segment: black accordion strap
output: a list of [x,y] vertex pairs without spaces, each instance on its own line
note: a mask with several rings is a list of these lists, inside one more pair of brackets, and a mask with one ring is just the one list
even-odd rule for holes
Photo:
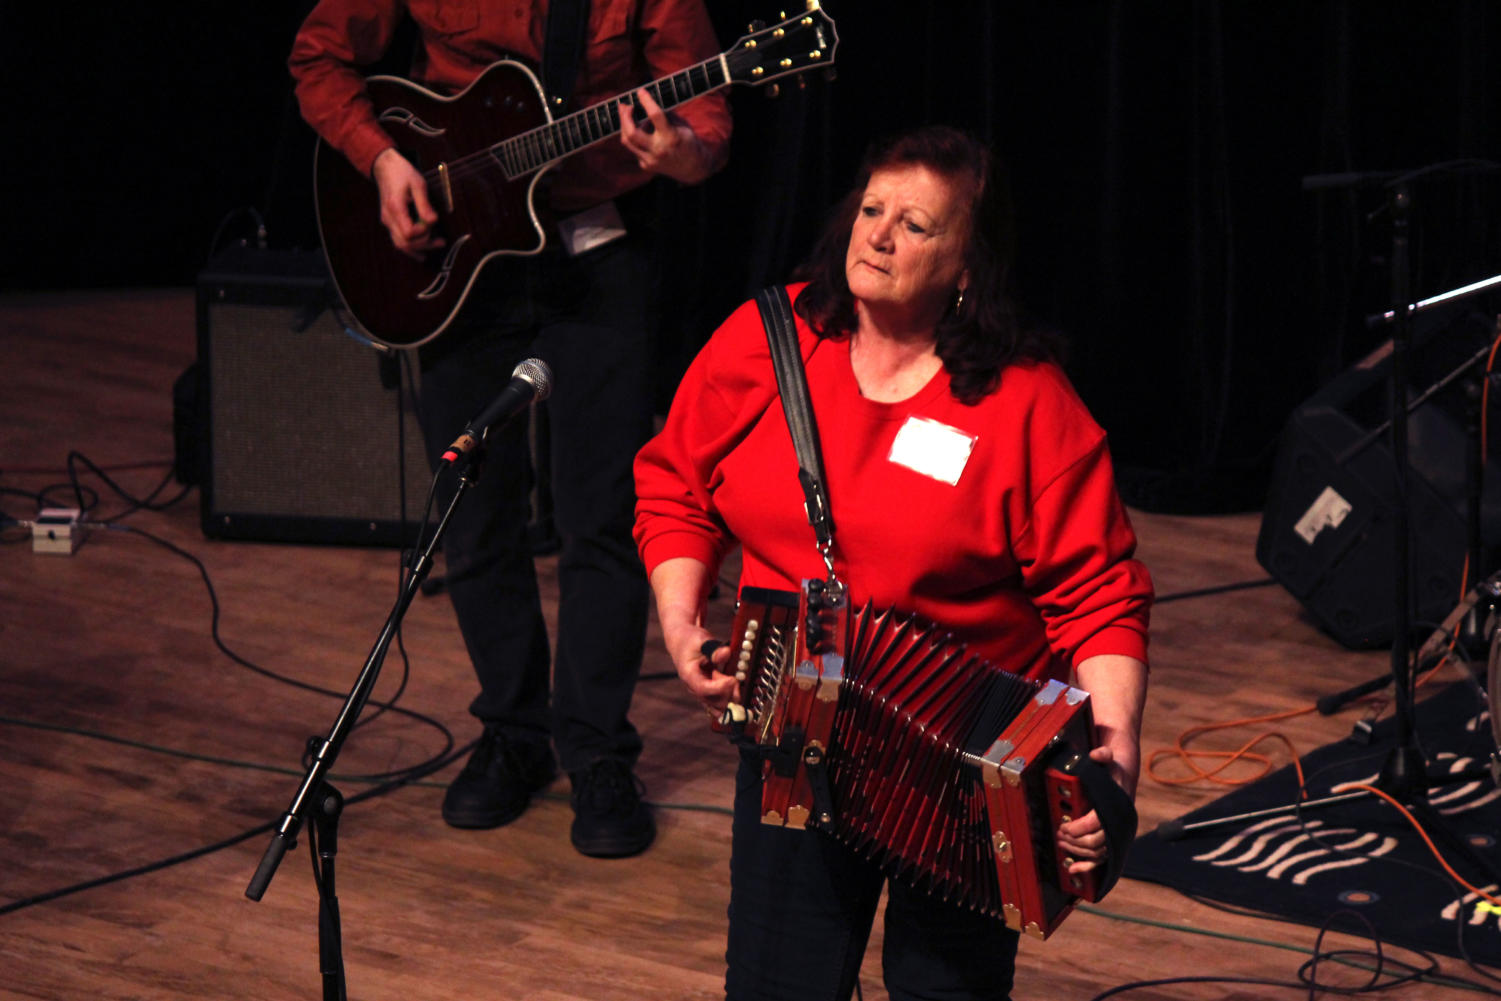
[[1132,799],[1110,776],[1106,768],[1082,755],[1077,771],[1104,829],[1107,845],[1100,888],[1101,896],[1115,885],[1122,873],[1128,852],[1136,834],[1138,818]]
[[818,436],[802,362],[791,304],[784,286],[771,286],[758,291],[756,301],[766,330],[779,391],[799,464],[799,479],[805,498],[805,509],[821,548],[826,550],[832,543],[834,526],[832,522]]

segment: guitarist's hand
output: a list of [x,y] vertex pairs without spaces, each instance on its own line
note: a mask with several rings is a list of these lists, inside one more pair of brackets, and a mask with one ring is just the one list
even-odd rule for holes
[[432,233],[438,217],[429,200],[426,181],[409,160],[393,147],[379,154],[373,164],[372,173],[379,190],[381,220],[390,234],[394,246],[404,254],[419,259],[426,253],[443,246],[443,240]]
[[673,121],[644,88],[636,90],[636,98],[646,117],[643,124],[637,124],[634,117],[634,109],[630,102],[622,101],[619,107],[622,143],[635,157],[640,167],[647,172],[664,175],[685,184],[697,184],[712,174],[712,166],[701,142],[688,125]]

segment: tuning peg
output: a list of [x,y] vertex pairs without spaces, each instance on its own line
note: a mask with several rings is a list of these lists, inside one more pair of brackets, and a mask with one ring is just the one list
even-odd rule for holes
[[805,76],[799,75],[796,79],[797,86],[800,91],[806,90],[807,85]]
[[752,32],[759,32],[765,28],[765,22],[760,20],[752,20],[748,26],[748,30]]
[[780,84],[772,84],[766,89],[766,93],[769,98],[775,98],[780,96]]
[[831,66],[822,72],[822,78],[827,82],[834,82],[837,78],[837,70]]

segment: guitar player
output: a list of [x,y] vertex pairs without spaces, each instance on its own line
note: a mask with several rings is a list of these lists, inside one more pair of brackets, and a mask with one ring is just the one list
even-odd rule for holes
[[[644,851],[656,833],[634,769],[642,743],[627,715],[644,648],[648,588],[630,536],[633,513],[632,457],[651,433],[652,263],[640,211],[644,185],[657,176],[682,184],[699,184],[725,164],[732,123],[724,95],[708,94],[665,114],[644,90],[636,90],[639,111],[622,110],[620,133],[549,170],[537,191],[538,208],[555,223],[540,254],[509,257],[482,272],[454,322],[420,350],[422,428],[433,460],[497,396],[522,358],[540,357],[554,373],[549,407],[554,515],[561,542],[556,654],[549,685],[549,642],[526,534],[528,448],[523,420],[491,430],[484,473],[456,511],[444,538],[445,579],[480,688],[469,709],[484,727],[477,747],[444,796],[441,815],[456,828],[494,828],[513,821],[562,768],[572,779],[572,844],[585,855],[620,858]],[[412,81],[440,94],[457,94],[489,65],[508,56],[536,67],[557,113],[603,100],[716,55],[719,44],[700,0],[319,0],[296,36],[289,62],[303,116],[326,142],[377,184],[380,204],[373,204],[396,249],[415,256],[441,249],[425,181],[383,128],[365,91],[362,69],[382,58],[404,18],[415,24],[418,42],[411,70]]]

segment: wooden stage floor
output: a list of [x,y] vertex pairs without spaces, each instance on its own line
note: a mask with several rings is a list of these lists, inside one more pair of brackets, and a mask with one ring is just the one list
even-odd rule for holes
[[[326,734],[396,595],[397,558],[393,550],[210,541],[200,533],[196,492],[165,512],[136,512],[122,521],[199,559],[218,599],[222,641],[256,671],[216,650],[209,630],[215,613],[198,568],[139,532],[96,530],[74,556],[36,555],[24,540],[0,550],[0,907],[205,847],[280,818],[303,773],[298,761],[308,736]],[[732,754],[672,678],[654,631],[633,715],[647,742],[640,770],[657,810],[661,836],[643,857],[617,861],[587,860],[569,847],[566,779],[514,824],[489,833],[451,830],[437,816],[443,784],[458,769],[348,807],[340,827],[338,874],[349,997],[425,999],[472,997],[592,1001],[721,997]],[[196,859],[0,914],[0,996],[35,1000],[320,997],[315,889],[305,841],[287,857],[260,903],[244,894],[269,837],[264,832]],[[0,299],[0,510],[24,520],[34,514],[26,494],[64,482],[68,454],[77,451],[139,495],[165,476],[172,453],[172,383],[196,353],[191,290],[17,296]],[[1386,653],[1346,651],[1320,633],[1283,588],[1262,586],[1160,605],[1154,616],[1152,687],[1143,750],[1168,746],[1189,726],[1292,710],[1387,670]],[[1075,914],[1050,942],[1023,942],[1017,999],[1088,999],[1126,982],[1190,976],[1294,980],[1317,930],[1223,912],[1154,885],[1125,881],[1102,906]],[[477,733],[466,711],[473,680],[445,598],[416,601],[403,632],[410,673],[393,651],[378,689],[431,722],[388,713],[356,732],[338,760],[339,786],[350,797],[368,787],[359,777],[415,765],[445,750],[443,727],[462,745]],[[1173,517],[1136,514],[1144,557],[1163,595],[1265,578],[1252,553],[1259,516]],[[1141,1001],[1302,997],[1306,992],[1230,982],[1145,987],[1125,995]],[[1144,830],[1215,798],[1220,788],[1167,785],[1143,778],[1139,804]],[[1358,713],[1305,715],[1276,725],[1302,753],[1346,735]],[[1470,997],[1458,988],[1413,984],[1387,993],[1402,1000]],[[878,927],[861,983],[864,999],[881,999]],[[107,517],[125,505],[90,475]],[[1233,747],[1259,730],[1239,730],[1206,743]],[[1366,974],[1324,966],[1329,977],[1354,985]],[[1455,959],[1442,960],[1446,974],[1482,979]],[[1266,746],[1278,766],[1289,760],[1285,748]],[[1358,948],[1359,940],[1331,935],[1329,943]],[[544,561],[546,594],[557,592]]]

